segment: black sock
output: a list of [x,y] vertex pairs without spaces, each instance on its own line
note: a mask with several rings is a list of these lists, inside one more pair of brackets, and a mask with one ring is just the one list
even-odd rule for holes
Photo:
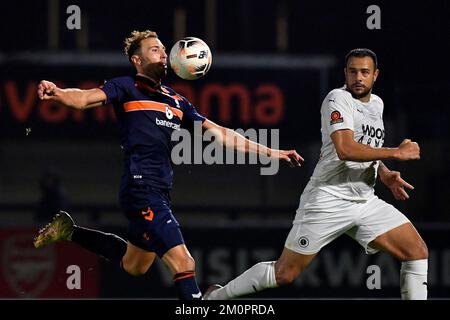
[[197,284],[194,271],[188,271],[180,273],[174,275],[173,279],[178,292],[178,296],[180,300],[200,300],[202,296]]
[[77,226],[75,226],[72,236],[71,241],[76,243],[82,247],[94,253],[103,257],[113,263],[119,265],[127,249],[127,242],[121,238],[116,235],[110,233],[106,233],[96,230],[89,229]]

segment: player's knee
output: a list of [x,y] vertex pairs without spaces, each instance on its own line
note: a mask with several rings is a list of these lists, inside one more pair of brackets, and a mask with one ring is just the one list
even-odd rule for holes
[[124,259],[123,258],[122,264],[122,268],[128,273],[133,276],[139,276],[143,275],[148,271],[149,267],[146,265],[141,264],[131,261]]
[[127,264],[123,264],[123,270],[127,272],[129,274],[133,276],[138,276],[142,275],[139,271],[139,269],[134,266]]
[[428,249],[425,243],[423,242],[421,242],[417,249],[417,254],[416,252],[417,259],[428,259],[429,254]]
[[174,269],[175,273],[179,273],[192,270],[195,270],[195,261],[191,256],[187,255],[178,260],[176,264],[174,265]]
[[417,260],[428,259],[429,254],[428,249],[426,245],[423,241],[420,241],[417,245],[406,251],[402,260],[405,261]]

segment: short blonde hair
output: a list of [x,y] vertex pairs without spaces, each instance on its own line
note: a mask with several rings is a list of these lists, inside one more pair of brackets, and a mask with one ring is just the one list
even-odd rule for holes
[[124,44],[125,44],[124,51],[125,55],[127,55],[130,62],[131,62],[131,58],[135,53],[137,50],[141,48],[141,41],[148,38],[158,38],[158,36],[156,32],[148,30],[142,31],[138,31],[134,30],[136,31],[132,31],[130,36],[129,37],[125,39]]

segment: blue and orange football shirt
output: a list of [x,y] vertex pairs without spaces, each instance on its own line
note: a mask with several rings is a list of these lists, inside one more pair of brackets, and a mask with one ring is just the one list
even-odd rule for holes
[[146,185],[163,189],[172,189],[173,172],[171,158],[171,151],[176,142],[170,140],[172,132],[186,126],[192,126],[194,121],[205,121],[205,118],[198,113],[193,105],[185,98],[166,86],[155,87],[151,80],[137,75],[133,77],[126,76],[114,78],[106,82],[102,88],[107,97],[105,104],[111,103],[114,109],[118,123],[121,146],[124,153],[124,171],[121,184],[121,190],[131,185]]

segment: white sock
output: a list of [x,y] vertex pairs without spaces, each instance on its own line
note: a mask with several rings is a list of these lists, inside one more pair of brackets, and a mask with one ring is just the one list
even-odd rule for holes
[[400,274],[401,299],[405,300],[427,300],[427,279],[428,259],[423,259],[419,260],[406,261],[402,262]]
[[275,261],[268,262],[261,262],[255,265],[236,278],[231,281],[223,287],[211,293],[211,300],[226,300],[253,293],[269,288],[273,288],[278,286],[275,277]]

